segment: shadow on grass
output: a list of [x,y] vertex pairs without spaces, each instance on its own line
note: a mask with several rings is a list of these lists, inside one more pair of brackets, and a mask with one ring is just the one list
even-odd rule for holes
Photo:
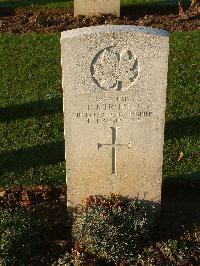
[[7,107],[1,108],[0,109],[0,122],[7,122],[14,121],[20,119],[24,119],[32,117],[38,117],[46,115],[54,115],[52,114],[62,113],[62,98],[54,98],[52,99],[43,101],[39,101],[21,104],[13,105]]
[[28,169],[32,167],[36,167],[42,165],[48,165],[60,162],[62,162],[65,160],[64,151],[65,150],[64,145],[64,140],[59,140],[61,141],[53,142],[49,142],[42,145],[37,145],[32,147],[20,149],[16,151],[5,152],[0,154],[0,169],[3,170],[12,170],[10,171],[19,170],[24,170]]
[[187,118],[174,120],[172,121],[168,121],[166,122],[165,131],[165,139],[182,138],[182,137],[191,136],[195,136],[199,135],[200,131],[200,128],[199,117],[189,117]]
[[10,7],[2,7],[0,2],[0,17],[3,16],[1,17],[11,16],[15,16],[16,13],[14,8]]
[[162,222],[165,226],[164,225],[165,230],[168,230],[172,232],[176,231],[176,229],[180,230],[180,226],[182,226],[182,229],[187,228],[192,228],[193,225],[200,225],[200,172],[196,172],[189,175],[173,177],[174,178],[169,178],[163,182],[162,193],[162,207],[161,216]]
[[146,15],[160,15],[177,14],[178,12],[178,5],[163,5],[165,6],[158,4],[148,4],[144,5],[140,5],[126,6],[121,7],[121,16],[130,16],[135,18],[136,19]]
[[[134,0],[133,3],[133,4],[121,6],[121,16],[131,16],[137,19],[138,18],[142,16],[149,15],[161,15],[178,14],[179,9],[178,2],[179,1],[173,0],[168,1],[162,0],[164,1],[154,2],[155,3],[150,2],[148,3],[134,4]],[[181,2],[184,7],[184,8],[188,8],[190,5],[190,1],[188,0],[182,0]]]
[[60,4],[61,2],[65,3],[69,4],[68,3],[72,2],[72,0],[40,0],[31,0],[33,1],[27,0],[22,0],[18,1],[14,0],[5,0],[0,2],[0,7],[11,7],[15,8],[26,7],[32,7],[32,5],[38,5],[36,6],[45,5],[55,5],[59,2]]

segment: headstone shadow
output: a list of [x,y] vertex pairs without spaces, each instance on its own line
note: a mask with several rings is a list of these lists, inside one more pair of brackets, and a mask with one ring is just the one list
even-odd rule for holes
[[6,107],[0,108],[0,122],[8,122],[12,121],[12,122],[19,119],[26,119],[32,117],[38,117],[46,115],[51,115],[59,113],[62,113],[62,98],[52,98],[54,99],[45,100],[41,100],[33,102],[24,103],[22,104],[10,105]]
[[140,4],[142,5],[137,4],[139,5],[126,6],[122,6],[121,9],[121,16],[131,16],[135,18],[138,18],[147,15],[160,15],[177,14],[178,12],[178,5],[170,5],[164,4],[166,5],[158,4]]
[[54,163],[63,162],[64,160],[64,140],[60,140],[60,141],[53,142],[49,142],[41,145],[36,145],[34,146],[13,151],[4,152],[0,154],[0,171],[9,170],[13,171],[16,170],[24,170],[28,169],[32,167],[36,167],[42,165],[49,165]]
[[195,117],[189,117],[181,119],[172,120],[170,121],[166,121],[165,132],[165,139],[180,138],[190,136],[196,136],[200,134],[200,128],[199,117],[197,116],[193,116]]
[[[5,1],[1,1],[0,6],[1,7],[19,7],[30,6],[30,7],[34,6],[38,6],[48,4],[56,4],[58,1],[56,0],[35,0],[31,1],[25,0],[20,1],[14,0],[3,0]],[[61,2],[71,2],[71,0],[59,0],[60,3]]]
[[173,232],[177,231],[179,234],[180,230],[191,229],[195,226],[199,226],[200,224],[200,172],[196,172],[189,175],[182,176],[172,177],[167,180],[163,182],[162,191],[161,219],[161,222],[166,230]]

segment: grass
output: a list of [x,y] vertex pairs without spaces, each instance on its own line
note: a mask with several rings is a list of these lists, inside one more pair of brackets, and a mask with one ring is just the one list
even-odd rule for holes
[[[7,35],[1,36],[0,41],[0,159],[0,186],[13,186],[21,184],[29,185],[40,184],[50,184],[59,185],[65,183],[64,149],[63,126],[62,101],[59,34],[41,35],[37,33],[17,36]],[[180,177],[189,178],[199,177],[200,163],[199,149],[200,145],[199,133],[200,127],[198,120],[200,102],[199,95],[200,70],[198,66],[200,57],[200,32],[184,32],[180,33],[171,33],[170,38],[170,49],[167,106],[163,173],[164,179],[168,180]],[[184,160],[177,161],[179,152],[184,152]]]
[[0,94],[0,152],[1,179],[0,185],[4,185],[19,184],[33,184],[54,183],[59,184],[64,183],[65,178],[64,169],[63,125],[61,79],[60,56],[59,35],[38,35],[34,34],[25,36],[5,36],[0,39],[0,59],[1,63]]
[[73,6],[73,0],[31,0],[33,1],[27,0],[0,0],[0,7],[11,7],[15,8],[30,7],[41,7],[54,8],[59,7],[72,8]]
[[[12,7],[16,8],[27,7],[33,7],[31,6],[40,7],[54,8],[58,7],[71,8],[73,7],[73,0],[25,0],[0,0],[0,7]],[[177,5],[178,1],[176,0],[121,0],[121,6],[150,5],[155,5],[153,4],[160,5]],[[185,4],[189,2],[189,0],[184,0]]]
[[[200,85],[199,81],[200,77],[199,61],[200,57],[200,31],[194,32],[171,33],[170,38],[169,78],[168,83],[167,107],[166,118],[167,122],[166,131],[165,153],[164,164],[164,177],[175,176],[189,176],[193,175],[199,177],[200,167],[200,156],[199,151],[200,143],[199,132],[200,134],[199,112],[200,100],[199,95]],[[183,152],[185,159],[182,161],[177,161],[177,157],[180,152]]]

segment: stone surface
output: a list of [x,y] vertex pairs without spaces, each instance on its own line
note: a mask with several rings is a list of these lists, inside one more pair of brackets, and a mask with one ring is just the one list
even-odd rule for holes
[[166,31],[143,27],[127,26],[99,26],[73,30],[62,33],[61,38],[62,67],[63,75],[65,147],[66,153],[67,184],[68,190],[68,206],[74,207],[89,195],[117,193],[160,203],[161,194],[165,108],[168,64],[168,35]]
[[120,0],[74,0],[74,14],[75,16],[80,15],[87,15],[106,14],[113,14],[117,16],[121,15],[120,14]]

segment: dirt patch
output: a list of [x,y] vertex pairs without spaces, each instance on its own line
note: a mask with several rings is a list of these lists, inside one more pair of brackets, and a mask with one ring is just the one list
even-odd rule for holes
[[30,32],[46,33],[55,32],[60,32],[76,28],[108,24],[113,24],[117,25],[121,24],[126,25],[132,25],[147,26],[157,28],[161,28],[170,31],[189,31],[200,30],[200,15],[198,12],[194,12],[190,15],[184,18],[179,15],[173,11],[172,13],[168,14],[152,14],[146,11],[144,16],[144,11],[130,16],[130,11],[125,13],[129,14],[129,15],[122,16],[119,18],[109,15],[105,15],[89,17],[79,16],[75,18],[73,15],[73,10],[60,8],[54,9],[43,9],[45,10],[30,8],[28,9],[16,9],[14,16],[7,16],[1,17],[2,23],[1,22],[0,33],[13,33],[18,34]]

